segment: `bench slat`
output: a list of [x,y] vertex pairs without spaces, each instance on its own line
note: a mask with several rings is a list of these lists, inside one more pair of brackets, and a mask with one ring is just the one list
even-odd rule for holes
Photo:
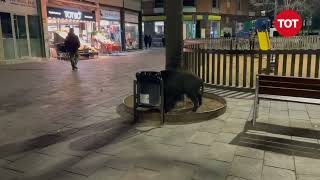
[[259,75],[259,82],[260,80],[273,81],[290,82],[294,83],[311,84],[320,84],[320,79],[306,78],[289,77],[275,76],[269,76],[263,75]]
[[273,81],[260,80],[259,83],[260,86],[270,86],[275,87],[288,88],[301,89],[316,90],[320,90],[320,84],[307,84],[301,83],[289,82]]
[[266,86],[259,86],[259,94],[267,94],[272,95],[289,96],[296,97],[311,98],[320,99],[320,91],[318,90],[301,89],[287,88],[278,87]]

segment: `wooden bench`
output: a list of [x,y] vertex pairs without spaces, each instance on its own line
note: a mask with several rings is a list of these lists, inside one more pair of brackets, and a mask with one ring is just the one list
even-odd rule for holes
[[252,123],[254,125],[258,116],[259,104],[260,99],[265,99],[274,100],[295,102],[302,103],[315,104],[320,105],[320,79],[305,78],[287,77],[276,76],[262,75],[257,75],[256,84],[255,96],[253,114],[253,118]]

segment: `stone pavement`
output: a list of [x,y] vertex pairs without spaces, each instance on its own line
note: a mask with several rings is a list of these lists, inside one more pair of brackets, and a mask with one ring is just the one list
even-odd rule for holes
[[154,123],[131,123],[131,117],[121,112],[119,106],[123,98],[132,92],[132,82],[135,72],[141,70],[160,70],[165,62],[163,49],[129,54],[121,57],[102,57],[98,60],[80,62],[80,71],[72,72],[66,62],[35,63],[5,66],[0,66],[0,81],[3,85],[0,91],[0,179],[5,180],[17,179],[44,180],[160,180],[168,179],[181,180],[311,180],[320,180],[319,136],[320,107],[302,104],[262,101],[257,125],[253,127],[247,122],[250,118],[253,101],[251,93],[241,93],[218,90],[211,90],[215,93],[226,97],[228,108],[226,113],[219,117],[205,122],[178,124],[168,123],[161,127]]

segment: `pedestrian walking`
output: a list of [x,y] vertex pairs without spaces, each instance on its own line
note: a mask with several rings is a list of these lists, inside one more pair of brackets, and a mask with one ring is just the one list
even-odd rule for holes
[[72,70],[76,70],[78,69],[77,65],[79,56],[78,50],[80,46],[80,42],[78,36],[74,34],[74,29],[72,28],[70,28],[69,32],[65,40],[65,46],[67,51],[69,55],[70,60],[71,62]]
[[148,46],[148,35],[144,35],[144,41],[145,47],[147,50]]
[[149,34],[148,41],[149,48],[151,48],[152,42],[152,36],[150,35]]

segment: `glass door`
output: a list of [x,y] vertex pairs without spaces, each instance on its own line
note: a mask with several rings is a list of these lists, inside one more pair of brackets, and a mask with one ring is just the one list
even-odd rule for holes
[[26,20],[25,16],[14,15],[14,22],[16,38],[17,50],[17,54],[18,58],[25,57],[25,56],[29,56],[28,43],[27,33]]
[[39,21],[39,16],[30,16],[29,14],[28,19],[29,34],[30,38],[31,54],[32,57],[41,57],[41,49],[42,51],[41,42],[40,25]]
[[10,59],[14,59],[15,57],[14,41],[13,36],[12,30],[11,17],[10,13],[6,13],[0,12],[1,29],[2,37],[0,40],[1,42],[2,40],[4,59],[6,60]]

